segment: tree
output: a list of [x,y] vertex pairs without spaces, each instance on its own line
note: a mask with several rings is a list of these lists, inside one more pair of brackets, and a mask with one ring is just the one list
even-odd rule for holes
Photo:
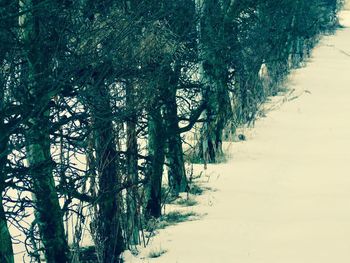
[[[35,215],[40,232],[42,242],[44,246],[46,260],[50,262],[69,262],[69,249],[64,231],[63,220],[63,216],[55,186],[55,182],[53,176],[53,163],[50,150],[51,145],[50,140],[50,101],[57,93],[57,88],[48,76],[52,74],[53,70],[54,50],[58,48],[60,43],[56,43],[57,37],[57,27],[60,20],[58,14],[61,6],[58,2],[52,1],[34,1],[20,2],[20,11],[24,14],[20,16],[21,40],[25,48],[25,62],[26,72],[21,73],[27,78],[27,88],[26,93],[27,97],[20,99],[29,110],[31,114],[26,123],[28,128],[25,134],[26,138],[26,155],[30,171],[32,181],[35,204]],[[51,9],[47,13],[47,7]]]

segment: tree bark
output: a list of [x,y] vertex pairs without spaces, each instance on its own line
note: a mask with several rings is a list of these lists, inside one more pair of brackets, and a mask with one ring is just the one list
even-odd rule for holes
[[32,176],[35,210],[35,216],[38,223],[41,239],[45,249],[45,255],[47,262],[53,263],[58,262],[69,262],[69,250],[64,231],[63,220],[63,214],[61,210],[53,176],[53,163],[50,151],[50,136],[49,132],[50,126],[49,114],[50,116],[49,103],[51,98],[54,94],[50,90],[50,84],[47,76],[51,73],[50,66],[50,56],[49,49],[52,48],[49,44],[45,42],[48,32],[43,26],[43,19],[45,10],[40,5],[45,1],[33,0],[32,1],[20,2],[21,11],[30,9],[31,11],[23,14],[20,18],[20,25],[22,32],[21,38],[26,48],[28,67],[28,84],[29,96],[26,102],[32,110],[32,114],[28,121],[28,128],[25,135],[26,139],[26,152],[31,178]]
[[99,85],[104,78],[100,78],[99,82],[95,82],[93,88],[93,122],[95,143],[96,159],[98,178],[98,211],[95,233],[95,239],[98,242],[97,247],[100,258],[103,263],[114,263],[120,261],[120,255],[124,249],[124,245],[120,220],[121,218],[121,197],[118,191],[120,184],[118,169],[119,161],[119,157],[115,147],[116,143],[112,120],[112,112],[110,104],[109,94],[107,88],[103,84]]
[[167,101],[166,106],[164,112],[166,125],[167,137],[167,148],[166,157],[168,165],[168,177],[169,185],[172,190],[174,195],[177,196],[181,192],[185,192],[187,189],[187,181],[185,168],[184,161],[184,156],[182,146],[182,142],[180,134],[179,123],[177,112],[176,93],[175,87],[170,87],[167,96]]
[[45,257],[48,262],[69,262],[69,248],[64,234],[63,217],[56,190],[52,172],[53,164],[50,153],[50,146],[48,112],[46,112],[30,119],[31,125],[26,133],[27,153],[27,158],[31,175],[33,179],[35,209],[35,214],[38,224],[42,240],[45,250]]
[[[224,12],[219,2],[208,0],[197,0],[198,12],[200,18],[198,27],[199,41],[200,75],[201,81],[204,87],[203,97],[207,102],[207,106],[205,112],[206,123],[203,125],[197,149],[199,157],[206,164],[207,162],[212,163],[219,161],[223,154],[222,145],[222,134],[227,122],[232,115],[231,105],[229,95],[227,88],[227,67],[224,60],[225,46],[219,48],[218,45],[226,43],[220,42],[224,36]],[[210,15],[212,10],[216,10],[215,16]]]
[[165,157],[165,141],[164,128],[162,116],[160,106],[152,111],[149,115],[148,136],[148,152],[150,160],[150,163],[148,167],[148,171],[147,180],[148,180],[146,206],[146,217],[152,217],[159,218],[161,215],[161,188],[162,182],[163,168]]
[[128,108],[129,106],[128,113],[129,117],[126,124],[127,134],[127,170],[128,182],[131,186],[127,191],[127,216],[128,232],[129,244],[135,245],[139,244],[139,221],[138,202],[139,198],[137,185],[138,181],[138,147],[136,129],[137,117],[135,111],[135,91],[133,83],[126,83],[126,104]]

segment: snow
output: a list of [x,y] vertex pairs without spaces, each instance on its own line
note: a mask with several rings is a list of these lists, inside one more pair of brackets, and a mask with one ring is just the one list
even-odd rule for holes
[[[178,224],[159,231],[158,235],[152,239],[149,247],[141,250],[140,255],[136,257],[126,254],[126,263],[152,262],[159,263],[213,263],[217,262],[258,263],[311,263],[350,262],[350,60],[350,28],[345,28],[337,31],[334,36],[323,37],[306,67],[297,70],[292,74],[288,86],[293,92],[287,97],[274,97],[270,105],[278,105],[278,109],[268,112],[266,117],[257,121],[254,128],[244,130],[247,141],[229,144],[227,152],[231,158],[227,163],[209,166],[202,181],[209,181],[204,185],[216,191],[207,191],[197,199],[201,204],[188,209],[203,215],[201,219]],[[350,27],[350,11],[343,11],[341,15],[343,26]],[[162,251],[167,252],[155,259],[148,258],[149,251]]]

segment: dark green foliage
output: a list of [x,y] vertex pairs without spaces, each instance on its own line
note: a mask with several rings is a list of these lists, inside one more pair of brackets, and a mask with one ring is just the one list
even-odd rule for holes
[[172,211],[162,216],[160,220],[162,227],[173,225],[190,220],[198,216],[196,213],[192,212],[188,212]]
[[176,204],[183,206],[193,206],[198,204],[198,203],[195,199],[191,198],[188,198],[184,199],[182,198],[178,200],[177,199]]
[[157,258],[166,253],[168,251],[163,249],[159,248],[161,249],[155,250],[151,250],[148,255],[149,258]]
[[193,194],[194,195],[201,195],[204,191],[204,189],[195,184],[191,186],[190,189],[189,193]]

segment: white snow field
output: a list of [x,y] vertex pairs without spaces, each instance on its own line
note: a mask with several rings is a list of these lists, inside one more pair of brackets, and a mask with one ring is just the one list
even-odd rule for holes
[[[286,102],[277,109],[267,113],[267,117],[257,121],[254,128],[246,131],[247,141],[234,143],[229,148],[230,161],[225,164],[210,165],[206,173],[209,181],[205,185],[217,191],[207,191],[199,198],[200,204],[188,209],[200,213],[207,213],[201,219],[183,223],[159,231],[147,249],[142,249],[140,255],[136,257],[127,254],[125,262],[132,263],[144,262],[167,263],[335,263],[350,263],[350,257],[350,17],[350,11],[343,11],[341,15],[344,29],[339,29],[335,35],[323,37],[305,68],[298,69],[292,74],[288,85],[299,97]],[[148,258],[149,251],[166,253],[157,258]]]

